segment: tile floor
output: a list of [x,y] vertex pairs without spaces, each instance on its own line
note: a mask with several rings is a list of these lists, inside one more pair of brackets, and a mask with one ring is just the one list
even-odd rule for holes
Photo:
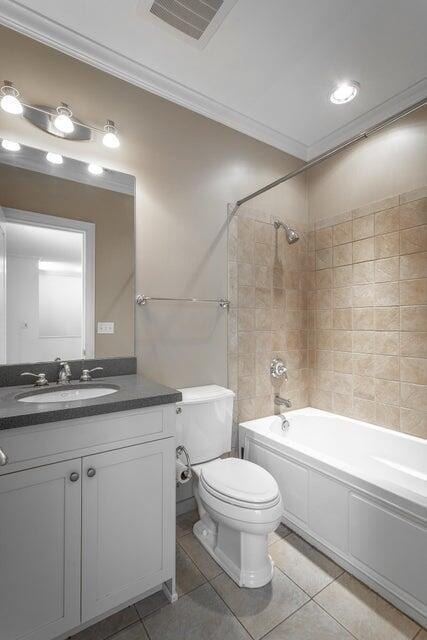
[[275,570],[272,582],[262,589],[239,589],[204,550],[191,532],[197,513],[193,512],[177,517],[177,584],[179,599],[174,605],[169,604],[161,591],[74,636],[72,640],[259,640],[381,640],[427,640],[427,632],[406,616],[354,578],[283,525],[270,537],[270,552],[275,562]]

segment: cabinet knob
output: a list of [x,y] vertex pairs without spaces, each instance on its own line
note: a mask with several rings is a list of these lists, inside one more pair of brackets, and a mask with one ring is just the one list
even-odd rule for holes
[[3,466],[7,464],[8,462],[8,457],[1,447],[0,448],[0,466]]
[[92,467],[89,467],[87,471],[87,476],[90,478],[94,477],[96,474],[96,469]]
[[78,481],[80,476],[78,472],[72,472],[69,477],[71,482],[75,482]]

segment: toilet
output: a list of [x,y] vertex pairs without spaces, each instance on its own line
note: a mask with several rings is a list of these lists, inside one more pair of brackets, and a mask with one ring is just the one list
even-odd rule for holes
[[177,404],[177,445],[182,445],[188,450],[193,474],[193,488],[200,518],[193,527],[193,532],[203,546],[231,578],[241,587],[257,588],[265,585],[273,578],[273,563],[268,551],[268,535],[278,527],[283,511],[281,494],[274,478],[263,468],[251,462],[235,458],[223,458],[219,457],[231,450],[232,426],[234,394],[231,390],[215,385],[181,389],[182,401]]

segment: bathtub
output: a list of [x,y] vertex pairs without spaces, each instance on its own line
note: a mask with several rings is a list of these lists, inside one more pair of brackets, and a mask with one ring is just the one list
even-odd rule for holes
[[363,422],[311,408],[287,412],[289,427],[283,431],[281,416],[273,416],[241,423],[239,427],[239,445],[241,456],[260,465],[274,476],[281,490],[284,504],[283,521],[304,538],[421,624],[427,627],[427,441]]

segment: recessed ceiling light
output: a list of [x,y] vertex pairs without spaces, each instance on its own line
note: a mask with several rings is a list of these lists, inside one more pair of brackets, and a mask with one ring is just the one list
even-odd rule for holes
[[350,82],[345,82],[341,83],[334,87],[334,88],[330,94],[330,101],[334,104],[344,104],[354,99],[357,95],[359,91],[360,87],[359,83],[354,81]]
[[63,159],[62,155],[55,153],[49,152],[46,154],[46,158],[50,163],[57,164],[61,164],[63,163]]
[[92,163],[91,162],[88,166],[88,170],[91,174],[99,176],[99,175],[103,174],[103,170],[104,171],[102,167],[96,164]]
[[1,144],[4,149],[10,151],[18,151],[21,149],[21,145],[17,142],[5,139],[3,139]]
[[74,132],[74,125],[71,119],[73,113],[66,103],[61,103],[57,108],[58,115],[55,117],[54,124],[57,129],[63,133],[68,134]]
[[14,87],[12,82],[8,81],[4,81],[4,83],[1,89],[1,96],[0,105],[3,110],[8,113],[16,115],[19,115],[23,113],[23,107],[21,103],[18,98],[20,94],[18,90]]

